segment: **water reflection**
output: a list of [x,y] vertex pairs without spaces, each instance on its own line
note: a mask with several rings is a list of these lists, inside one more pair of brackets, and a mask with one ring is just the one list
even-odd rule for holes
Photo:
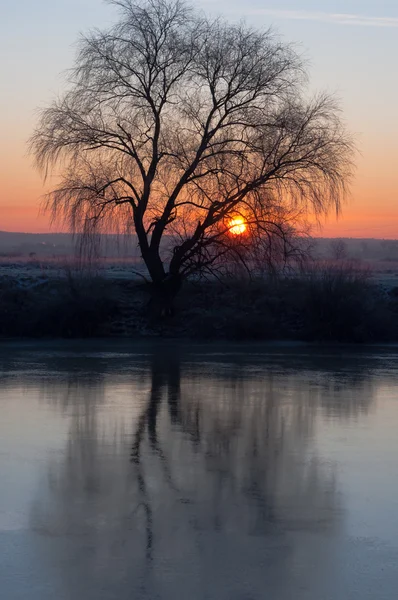
[[[195,357],[179,351],[165,352],[163,348],[134,357],[108,357],[77,372],[68,368],[62,379],[41,377],[41,401],[62,411],[70,424],[65,452],[49,458],[47,475],[31,508],[31,528],[40,535],[59,542],[42,545],[43,559],[62,580],[62,589],[89,599],[114,598],[264,598],[264,587],[282,598],[310,586],[313,599],[321,597],[323,576],[344,525],[344,510],[334,463],[319,458],[315,438],[318,415],[341,419],[354,419],[370,410],[374,396],[374,361],[366,357],[349,368],[343,358],[325,361],[296,357],[231,356]],[[107,363],[108,371],[103,371],[101,361]],[[322,538],[322,555],[317,551]]]

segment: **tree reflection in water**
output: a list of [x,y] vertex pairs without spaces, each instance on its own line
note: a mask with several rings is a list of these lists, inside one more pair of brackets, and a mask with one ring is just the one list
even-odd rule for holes
[[[156,351],[133,367],[134,381],[127,384],[128,368],[121,388],[110,376],[94,385],[92,378],[59,387],[58,397],[50,383],[46,394],[57,403],[57,396],[70,420],[69,440],[63,458],[50,463],[49,476],[31,513],[35,529],[46,535],[71,536],[76,540],[74,578],[65,566],[63,573],[72,594],[88,572],[93,581],[92,591],[85,597],[101,599],[102,589],[112,590],[118,598],[134,597],[134,592],[146,598],[170,598],[189,593],[191,598],[262,598],[265,577],[271,589],[289,573],[293,582],[323,568],[310,536],[321,534],[333,539],[344,525],[333,465],[323,463],[318,457],[314,440],[319,413],[352,419],[369,409],[374,393],[368,364],[359,376],[357,364],[354,371],[311,369],[309,364],[286,368],[286,364],[270,364],[265,358],[213,360],[182,356],[177,352]],[[132,395],[127,409],[126,390]],[[133,431],[129,433],[129,419],[133,419]]]

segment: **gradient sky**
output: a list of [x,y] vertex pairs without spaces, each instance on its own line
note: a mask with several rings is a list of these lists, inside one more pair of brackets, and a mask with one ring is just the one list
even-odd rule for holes
[[[357,159],[357,174],[350,199],[338,221],[332,215],[327,219],[322,234],[333,236],[398,238],[398,72],[396,64],[398,53],[398,2],[394,0],[317,0],[193,0],[194,4],[211,12],[224,14],[231,19],[244,18],[254,24],[274,27],[288,41],[296,42],[299,50],[309,62],[309,70],[312,90],[325,89],[336,93],[341,100],[347,125],[355,134],[360,154]],[[63,87],[63,72],[72,65],[75,42],[79,33],[95,26],[105,26],[115,18],[115,10],[100,0],[22,0],[15,2],[3,0],[0,7],[0,129],[1,133],[0,156],[0,230],[17,231],[49,231],[48,217],[38,215],[39,202],[44,190],[40,177],[33,169],[31,158],[27,156],[26,141],[33,129],[36,117],[35,110],[49,103]]]

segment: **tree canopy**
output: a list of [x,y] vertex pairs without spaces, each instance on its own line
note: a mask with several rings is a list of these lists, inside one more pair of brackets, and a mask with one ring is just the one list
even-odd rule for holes
[[61,182],[50,194],[46,205],[56,218],[64,218],[72,229],[89,235],[96,231],[135,231],[151,280],[158,285],[171,278],[177,280],[198,270],[211,269],[218,259],[235,248],[230,236],[231,220],[238,214],[247,226],[247,237],[253,240],[284,230],[284,224],[296,210],[321,214],[333,209],[339,210],[351,174],[352,141],[341,120],[339,107],[334,98],[325,94],[307,98],[307,78],[302,61],[292,46],[284,42],[271,30],[259,30],[242,23],[229,23],[221,18],[212,19],[181,0],[111,0],[119,12],[119,20],[107,30],[95,30],[82,37],[66,92],[43,111],[30,143],[38,166],[45,173],[55,169],[61,174]]

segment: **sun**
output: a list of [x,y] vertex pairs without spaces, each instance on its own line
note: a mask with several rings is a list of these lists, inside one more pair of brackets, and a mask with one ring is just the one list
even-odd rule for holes
[[237,236],[242,234],[246,232],[247,226],[242,217],[233,217],[228,223],[229,232],[233,235]]

